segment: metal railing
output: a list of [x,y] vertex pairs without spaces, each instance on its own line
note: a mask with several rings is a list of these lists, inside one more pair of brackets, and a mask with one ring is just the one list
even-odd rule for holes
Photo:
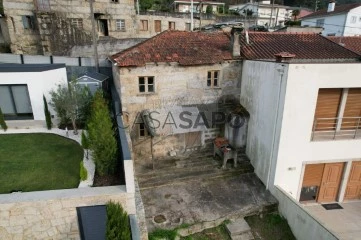
[[361,138],[361,117],[345,117],[341,118],[315,118],[313,127],[311,141],[323,140],[347,139],[352,139]]

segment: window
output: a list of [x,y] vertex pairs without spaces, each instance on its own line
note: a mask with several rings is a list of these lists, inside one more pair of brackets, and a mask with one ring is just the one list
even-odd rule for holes
[[145,124],[143,123],[139,123],[139,137],[144,137],[148,136],[148,133],[145,127]]
[[352,16],[351,19],[351,23],[356,23],[357,19],[357,17],[356,16]]
[[140,28],[140,30],[143,31],[148,31],[148,20],[140,20],[140,25],[141,23]]
[[123,19],[119,19],[117,20],[116,21],[116,30],[119,31],[125,31],[125,20]]
[[150,77],[139,77],[138,81],[139,85],[139,92],[142,93],[151,93],[155,92],[155,88],[154,77],[152,76],[148,76]]
[[37,10],[42,11],[50,11],[50,5],[49,0],[36,0],[36,6]]
[[187,31],[191,31],[191,23],[185,23],[185,30]]
[[78,29],[83,29],[83,19],[79,18],[71,18],[70,21],[71,25]]
[[324,25],[324,19],[317,19],[316,22],[316,27],[323,27]]
[[22,20],[24,29],[35,29],[35,20],[34,16],[22,16]]
[[119,3],[119,0],[111,0],[111,2],[115,3]]
[[154,22],[155,32],[157,33],[161,32],[161,20],[155,20]]
[[32,119],[33,117],[32,109],[29,96],[28,91],[27,85],[0,85],[0,107],[6,119]]
[[219,85],[219,71],[208,71],[207,78],[207,87],[218,87]]
[[171,30],[175,30],[175,22],[169,22],[169,26],[168,29]]

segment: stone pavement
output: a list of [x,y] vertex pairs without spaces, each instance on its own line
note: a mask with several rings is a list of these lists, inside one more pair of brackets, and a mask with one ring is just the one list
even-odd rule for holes
[[[277,201],[264,186],[254,173],[241,174],[241,175],[224,178],[219,178],[208,180],[202,180],[195,178],[194,181],[181,182],[174,184],[140,190],[144,204],[148,230],[150,232],[156,228],[165,228],[172,229],[184,223],[189,224],[193,224],[205,222],[211,223],[210,226],[216,226],[226,219],[233,219],[259,213],[265,211],[272,211],[277,210]],[[156,221],[153,218],[157,216]]]

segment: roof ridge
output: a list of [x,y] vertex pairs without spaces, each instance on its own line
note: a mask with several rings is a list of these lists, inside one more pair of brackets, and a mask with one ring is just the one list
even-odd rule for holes
[[345,47],[345,46],[340,44],[333,41],[329,38],[324,36],[320,36],[322,37],[333,43],[338,45],[339,46],[343,47],[345,49],[358,55],[359,55],[360,59],[361,58],[361,54],[360,54],[357,52]]
[[[253,34],[261,34],[270,35],[274,34],[277,35],[275,34],[284,35],[320,35],[320,34],[312,32],[264,32],[252,31],[248,31],[249,35],[250,33]],[[245,34],[245,32],[242,33]]]

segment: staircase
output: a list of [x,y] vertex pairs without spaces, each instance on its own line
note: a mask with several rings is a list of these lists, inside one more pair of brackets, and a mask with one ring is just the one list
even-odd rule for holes
[[138,168],[136,175],[141,189],[145,189],[178,183],[181,182],[185,182],[197,180],[198,181],[219,178],[225,178],[246,173],[250,173],[254,170],[249,160],[242,150],[238,155],[238,164],[237,168],[233,168],[233,161],[228,161],[226,169],[221,169],[222,161],[218,156],[214,158],[213,155],[213,148],[208,147],[192,153],[183,157],[169,157],[155,160],[154,170],[144,168],[142,169]]

